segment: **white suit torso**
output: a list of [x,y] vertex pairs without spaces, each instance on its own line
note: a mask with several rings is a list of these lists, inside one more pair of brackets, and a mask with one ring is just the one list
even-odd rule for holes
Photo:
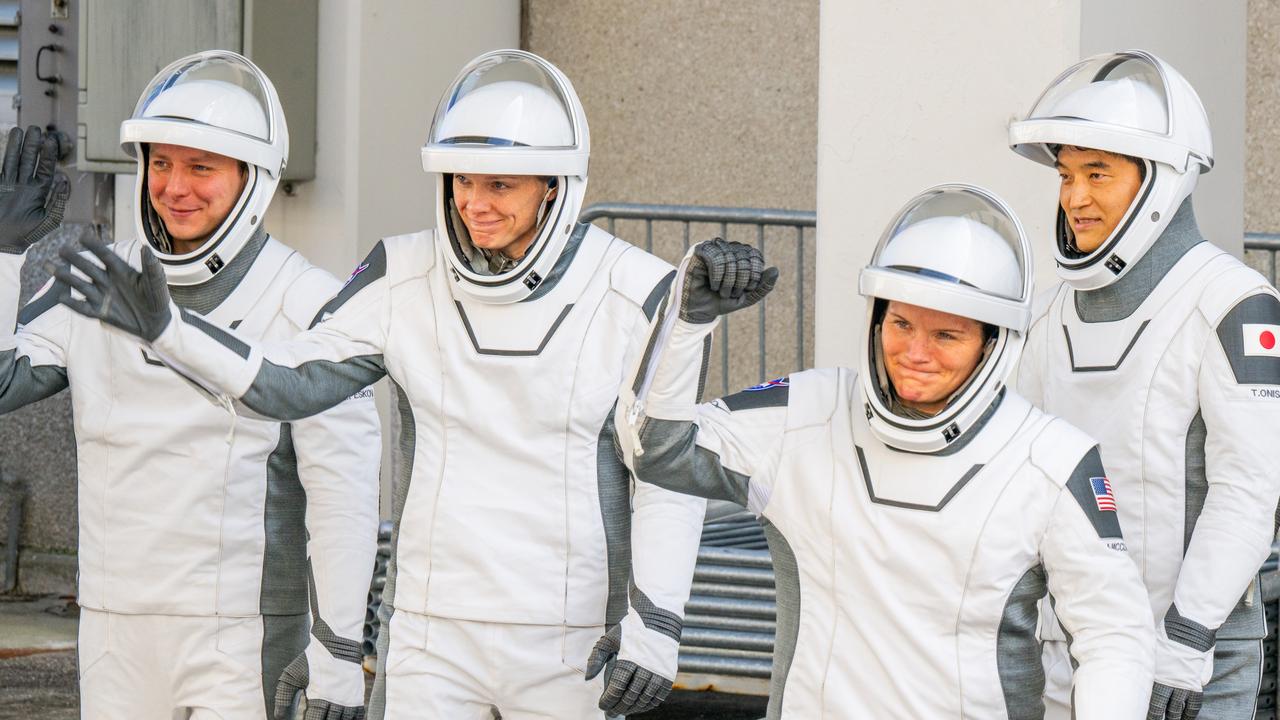
[[388,263],[393,279],[397,268],[418,268],[419,277],[392,289],[393,324],[385,351],[388,372],[411,399],[415,443],[412,482],[399,520],[395,606],[404,610],[463,619],[519,623],[601,625],[607,590],[607,554],[597,474],[600,437],[628,362],[638,349],[630,347],[633,327],[646,321],[641,304],[672,268],[665,263],[593,228],[583,239],[569,268],[549,293],[533,301],[491,306],[452,293],[454,284],[440,247],[428,233],[386,240]]
[[670,265],[596,228],[579,226],[580,240],[533,296],[520,303],[486,306],[453,289],[456,281],[432,230],[390,238],[378,244],[322,313],[322,322],[290,344],[252,351],[246,363],[231,344],[198,332],[173,335],[172,352],[204,364],[201,374],[260,412],[277,417],[302,417],[325,407],[333,399],[386,373],[398,387],[401,463],[394,501],[397,529],[384,604],[414,613],[485,622],[595,626],[616,621],[624,614],[628,577],[643,585],[648,574],[633,564],[629,549],[633,528],[652,543],[654,581],[645,592],[664,608],[683,607],[691,578],[661,566],[670,542],[691,568],[705,503],[647,486],[630,491],[630,479],[614,453],[606,426],[625,372],[642,348],[641,332],[666,288]]
[[[785,406],[735,407],[749,392],[701,406],[697,445],[718,454],[724,466],[749,477],[751,505],[784,536],[798,567],[800,625],[777,712],[784,718],[841,717],[1024,717],[1028,702],[1039,703],[1039,645],[1035,637],[1035,603],[1050,587],[1066,599],[1067,612],[1091,660],[1091,681],[1105,683],[1107,669],[1141,673],[1141,662],[1130,668],[1115,634],[1140,648],[1151,639],[1147,614],[1124,608],[1124,600],[1142,597],[1112,513],[1088,510],[1067,487],[1077,469],[1085,467],[1093,442],[1081,432],[1034,409],[1010,391],[971,442],[950,455],[914,455],[891,450],[875,437],[867,424],[855,372],[819,369],[791,376]],[[1080,717],[1125,717],[1126,696],[1112,697],[1118,712]],[[1108,583],[1111,598],[1092,597],[1095,583]],[[784,392],[767,388],[758,395]]]
[[[71,387],[78,460],[79,551],[78,602],[86,608],[122,613],[242,616],[307,612],[307,528],[321,548],[338,532],[349,535],[338,543],[371,557],[376,511],[376,480],[379,434],[370,396],[304,428],[237,416],[168,368],[139,341],[66,309],[46,291],[25,309],[14,340],[19,369],[62,370]],[[321,306],[339,287],[336,280],[271,238],[230,295],[207,316],[209,322],[264,340],[284,340],[304,329]],[[346,507],[346,525],[337,528],[322,493],[316,496],[304,527],[303,511],[308,501],[297,478],[301,474],[345,477],[346,487],[332,487]],[[137,266],[140,246],[136,240],[115,249]]]
[[[1274,449],[1280,401],[1258,394],[1247,376],[1254,359],[1225,350],[1219,331],[1238,343],[1248,331],[1248,317],[1235,318],[1231,310],[1252,295],[1275,296],[1263,278],[1208,242],[1189,249],[1130,316],[1113,322],[1084,322],[1076,311],[1075,292],[1063,284],[1041,297],[1019,371],[1019,388],[1036,403],[1100,438],[1102,456],[1117,497],[1122,527],[1149,593],[1153,617],[1159,622],[1176,598],[1182,614],[1214,630],[1236,609],[1217,637],[1250,640],[1265,635],[1261,609],[1243,600],[1249,578],[1267,554],[1280,475],[1259,461]],[[1211,543],[1189,549],[1193,531],[1204,533]],[[1051,622],[1043,629],[1046,638],[1062,639],[1061,629]],[[1206,504],[1207,493],[1218,493],[1219,502]],[[1229,536],[1214,548],[1214,536]],[[1232,366],[1242,362],[1239,381]]]

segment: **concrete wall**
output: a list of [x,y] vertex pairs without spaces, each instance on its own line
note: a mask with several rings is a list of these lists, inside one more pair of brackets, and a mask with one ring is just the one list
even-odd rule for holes
[[[587,204],[609,201],[813,210],[815,206],[817,114],[818,0],[779,3],[761,0],[728,3],[715,0],[524,0],[523,47],[556,63],[572,80],[585,108],[591,130],[592,149]],[[770,230],[764,240],[766,255],[783,271],[782,288],[769,300],[765,324],[766,369],[759,366],[760,320],[755,312],[731,318],[728,343],[721,335],[708,382],[709,393],[734,390],[812,363],[813,231],[807,232],[799,262],[794,230]],[[673,262],[683,254],[683,227],[670,222],[654,225],[654,252]],[[647,241],[645,224],[619,222],[615,233],[641,246]],[[693,242],[720,234],[719,225],[695,225],[689,230]],[[729,238],[754,243],[758,240],[750,226],[729,226]],[[804,352],[797,358],[797,323],[803,336]]]
[[1280,233],[1280,3],[1275,0],[1250,0],[1248,4],[1247,37],[1247,100],[1245,118],[1246,131],[1244,229],[1249,232]]

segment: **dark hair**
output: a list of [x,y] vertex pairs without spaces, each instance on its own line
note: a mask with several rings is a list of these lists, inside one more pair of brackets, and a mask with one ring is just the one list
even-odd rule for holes
[[1137,157],[1101,149],[1073,145],[1053,144],[1049,146],[1055,158],[1063,147],[1078,151],[1087,152],[1093,151],[1102,153],[1107,156],[1120,158],[1136,166],[1140,174],[1140,179],[1145,181],[1146,175],[1146,163],[1141,159]]

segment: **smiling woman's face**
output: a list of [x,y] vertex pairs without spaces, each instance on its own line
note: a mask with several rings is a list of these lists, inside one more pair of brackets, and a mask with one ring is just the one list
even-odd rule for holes
[[531,244],[537,231],[537,212],[545,198],[554,198],[556,190],[549,190],[546,179],[536,176],[469,175],[454,174],[452,184],[454,201],[473,245],[491,252],[500,252],[512,259],[521,259]]
[[886,372],[899,398],[904,405],[931,415],[943,410],[947,400],[971,375],[982,356],[984,341],[983,325],[976,320],[891,300],[886,308],[881,327],[881,339]]

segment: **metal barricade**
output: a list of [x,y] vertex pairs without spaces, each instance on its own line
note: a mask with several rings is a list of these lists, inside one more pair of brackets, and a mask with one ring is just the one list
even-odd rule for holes
[[1245,233],[1244,240],[1245,261],[1252,267],[1264,275],[1272,285],[1276,285],[1277,276],[1276,259],[1277,251],[1280,251],[1280,234],[1260,233]]
[[[728,239],[748,242],[765,251],[766,240],[791,242],[794,246],[786,256],[766,252],[766,260],[783,271],[778,290],[756,309],[757,346],[754,354],[742,347],[735,358],[730,340],[730,322],[722,322],[718,331],[720,390],[708,389],[708,395],[726,395],[747,386],[812,364],[811,314],[805,309],[813,303],[809,289],[814,266],[812,230],[816,225],[816,212],[778,209],[619,203],[597,203],[586,208],[580,217],[583,222],[598,221],[609,231],[676,265],[692,243],[710,238],[715,234]],[[794,313],[789,322],[775,321],[775,330],[793,324],[794,338],[791,357],[784,357],[778,344],[768,341],[767,305],[771,302],[776,306],[784,302],[779,293],[791,290],[792,296],[784,301],[787,306],[794,305]],[[618,229],[619,221],[643,223],[643,239]],[[694,235],[692,228],[696,225],[710,226],[707,235]]]

